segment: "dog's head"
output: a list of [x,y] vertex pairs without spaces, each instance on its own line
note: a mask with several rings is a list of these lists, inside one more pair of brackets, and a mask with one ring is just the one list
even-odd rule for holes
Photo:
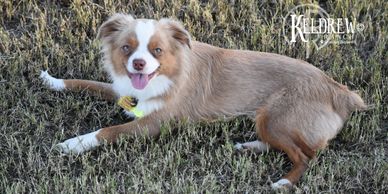
[[154,20],[146,19],[134,19],[132,16],[123,14],[115,14],[102,24],[99,30],[97,38],[102,41],[104,56],[109,73],[113,76],[128,76],[131,81],[132,86],[136,89],[141,90],[145,88],[150,80],[158,76],[163,75],[171,77],[179,71],[179,54],[183,49],[187,49],[191,47],[190,35],[183,27],[180,23],[169,19]]

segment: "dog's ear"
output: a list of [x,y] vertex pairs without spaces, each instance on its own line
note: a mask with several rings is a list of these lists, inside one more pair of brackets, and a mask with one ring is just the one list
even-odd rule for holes
[[123,26],[129,25],[134,19],[131,15],[119,13],[117,13],[112,16],[100,26],[99,31],[98,29],[97,39],[102,40],[108,37],[109,37],[116,32],[121,30]]
[[164,19],[166,18],[162,19],[161,18],[160,23],[161,23],[167,27],[167,31],[168,30],[172,33],[172,37],[179,42],[184,45],[187,45],[190,49],[191,47],[191,39],[190,35],[186,29],[185,31],[185,29],[181,23],[177,21],[169,19]]

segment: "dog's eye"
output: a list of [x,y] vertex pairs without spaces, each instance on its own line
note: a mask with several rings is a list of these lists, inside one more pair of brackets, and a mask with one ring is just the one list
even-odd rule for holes
[[128,54],[130,51],[130,46],[129,45],[125,45],[121,47],[122,52],[126,54]]
[[156,54],[160,54],[162,51],[162,49],[160,48],[155,48],[154,50]]

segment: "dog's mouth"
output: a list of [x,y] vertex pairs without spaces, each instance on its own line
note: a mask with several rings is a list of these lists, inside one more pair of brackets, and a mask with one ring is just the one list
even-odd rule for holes
[[150,80],[157,74],[157,70],[156,70],[150,74],[137,73],[133,73],[127,72],[128,74],[128,76],[131,80],[133,87],[139,90],[141,90],[145,88]]

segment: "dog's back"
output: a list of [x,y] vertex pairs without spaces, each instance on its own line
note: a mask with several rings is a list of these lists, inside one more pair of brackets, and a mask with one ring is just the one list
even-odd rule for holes
[[[324,74],[321,70],[306,62],[277,54],[249,51],[231,50],[223,49],[202,43],[193,41],[188,63],[182,64],[187,67],[186,75],[178,82],[183,85],[175,98],[182,99],[182,104],[179,109],[182,115],[187,115],[194,119],[197,117],[209,117],[246,115],[255,117],[257,108],[277,100],[282,93],[290,95],[289,99],[298,102],[310,103],[319,102],[333,107],[343,120],[347,118],[349,114],[357,108],[362,108],[365,106],[361,98],[356,94],[350,91],[344,86],[336,82]],[[184,108],[186,104],[195,104],[196,110],[191,107]],[[178,103],[175,99],[174,103]],[[192,103],[185,103],[188,101]]]

